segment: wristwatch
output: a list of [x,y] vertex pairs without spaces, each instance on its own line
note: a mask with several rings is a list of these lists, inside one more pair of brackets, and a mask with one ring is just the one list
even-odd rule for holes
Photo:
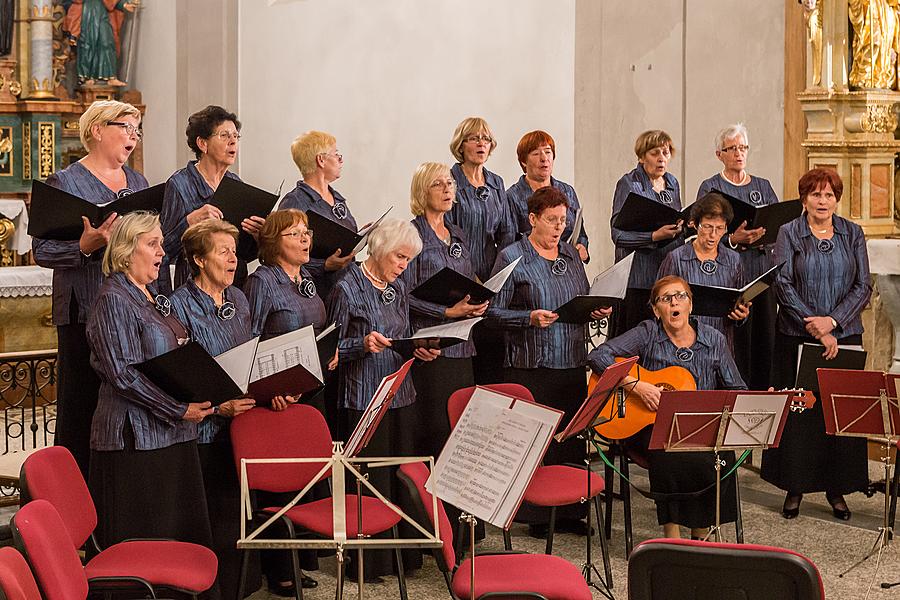
[[835,329],[838,327],[838,323],[836,321],[833,317],[829,317],[832,325],[833,329]]

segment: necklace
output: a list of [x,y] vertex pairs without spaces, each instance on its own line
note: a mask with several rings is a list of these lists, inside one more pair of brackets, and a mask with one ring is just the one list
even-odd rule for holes
[[727,181],[737,186],[741,186],[746,184],[749,182],[750,178],[749,174],[745,170],[740,181],[739,182],[735,182],[729,178],[726,174],[725,169],[721,173],[722,177]]
[[384,289],[388,286],[388,282],[375,276],[367,266],[367,261],[362,263],[362,268],[365,274],[378,289]]

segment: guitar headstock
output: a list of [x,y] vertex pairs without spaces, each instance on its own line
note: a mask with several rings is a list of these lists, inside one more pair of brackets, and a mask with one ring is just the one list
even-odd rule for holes
[[811,391],[800,388],[801,389],[784,389],[779,391],[786,392],[790,392],[792,395],[789,404],[790,412],[801,413],[808,409],[812,408],[816,402],[816,398]]

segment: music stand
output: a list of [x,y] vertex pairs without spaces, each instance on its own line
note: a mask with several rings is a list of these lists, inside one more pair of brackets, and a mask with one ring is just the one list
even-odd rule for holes
[[880,568],[882,554],[892,541],[893,533],[889,519],[891,499],[895,491],[891,489],[892,468],[891,449],[900,439],[900,402],[898,398],[897,383],[900,375],[874,371],[818,368],[817,372],[827,434],[851,437],[873,438],[882,441],[885,485],[885,500],[882,525],[871,551],[839,575],[843,576],[877,554],[876,566],[869,588],[870,590]]
[[794,393],[789,391],[777,392],[715,390],[711,391],[662,391],[649,449],[676,452],[712,451],[714,455],[715,482],[715,524],[706,537],[721,543],[721,468],[727,463],[718,456],[723,451],[763,449],[778,446],[789,409],[794,409]]
[[[577,436],[585,442],[585,464],[586,494],[581,502],[588,502],[592,497],[590,459],[590,441],[594,433],[593,428],[605,407],[620,387],[621,382],[628,374],[633,365],[639,360],[637,356],[612,364],[603,371],[593,390],[584,401],[570,421],[565,429],[553,438],[560,443]],[[587,511],[586,560],[582,566],[582,573],[587,583],[609,598],[613,598],[611,590],[612,586],[612,572],[605,566],[605,580],[592,561],[591,511],[589,506]],[[600,580],[603,590],[592,579],[594,572]],[[605,543],[605,538],[601,537],[601,543]],[[610,420],[604,417],[603,422]],[[603,536],[602,532],[598,535]]]

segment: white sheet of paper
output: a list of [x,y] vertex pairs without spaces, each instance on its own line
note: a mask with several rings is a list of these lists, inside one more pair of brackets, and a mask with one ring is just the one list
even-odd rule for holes
[[760,294],[770,287],[770,285],[762,281],[770,272],[780,268],[776,265],[740,289],[741,295],[738,301],[738,304],[751,301]]
[[353,248],[352,254],[356,254],[362,250],[368,243],[368,239],[369,235],[383,220],[392,209],[394,206],[390,206],[379,218],[367,227],[357,232],[363,236],[354,249]]
[[567,241],[570,245],[574,246],[577,242],[578,238],[581,234],[583,226],[583,208],[579,207],[576,213],[575,219],[572,232],[570,236]]
[[521,255],[493,276],[483,283],[484,287],[495,293],[499,292],[522,258]]
[[316,336],[312,325],[305,327],[259,343],[249,381],[253,382],[297,365],[301,364],[322,383],[323,379],[316,343]]
[[327,327],[318,335],[314,338],[317,342],[321,340],[325,337],[332,331],[336,329],[337,323],[333,323]]
[[762,395],[737,395],[725,436],[724,441],[725,446],[754,446],[764,443],[768,445],[774,442],[778,427],[790,393],[773,393]]
[[470,338],[472,327],[483,319],[483,317],[477,317],[458,321],[453,321],[435,326],[423,328],[415,332],[409,339],[436,338],[453,338],[467,340]]
[[246,393],[249,385],[251,374],[251,370],[259,341],[259,337],[255,337],[213,358],[226,372],[244,393]]
[[628,256],[597,276],[594,281],[589,291],[589,295],[594,296],[603,296],[624,299],[627,288],[635,253],[628,254]]

